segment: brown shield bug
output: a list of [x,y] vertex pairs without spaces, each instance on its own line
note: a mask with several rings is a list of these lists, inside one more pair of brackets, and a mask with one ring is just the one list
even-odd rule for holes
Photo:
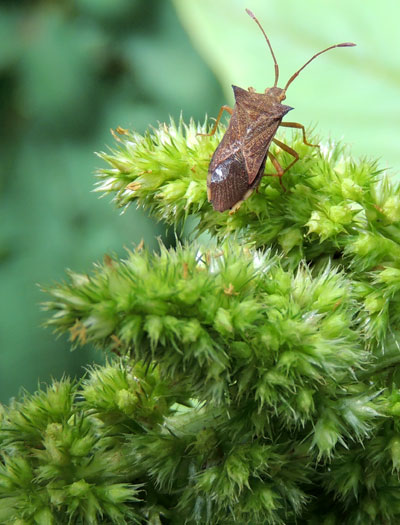
[[[271,161],[277,173],[265,175],[278,176],[283,189],[282,177],[299,159],[298,153],[293,149],[275,138],[278,126],[301,129],[304,143],[309,146],[320,147],[307,142],[304,125],[294,122],[282,122],[283,117],[293,108],[281,103],[286,97],[286,92],[291,83],[308,64],[321,54],[334,48],[356,46],[350,42],[333,45],[317,53],[296,72],[290,78],[283,89],[278,87],[279,69],[271,44],[260,23],[252,12],[246,8],[247,13],[257,24],[261,30],[267,42],[274,62],[275,72],[275,81],[273,87],[265,89],[265,93],[256,93],[253,88],[243,89],[233,85],[235,104],[233,109],[227,106],[222,106],[217,117],[215,124],[208,136],[214,135],[224,110],[228,111],[231,115],[228,127],[210,162],[207,180],[208,199],[212,204],[214,209],[221,212],[230,209],[234,212],[251,194],[258,186],[263,176],[267,157]],[[284,150],[295,158],[284,170],[276,158],[269,150],[272,141]]]

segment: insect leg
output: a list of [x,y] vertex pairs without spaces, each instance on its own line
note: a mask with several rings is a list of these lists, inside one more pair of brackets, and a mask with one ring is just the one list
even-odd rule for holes
[[265,174],[268,176],[279,176],[279,181],[284,190],[286,189],[282,182],[282,178],[285,173],[299,160],[299,156],[297,152],[293,149],[277,139],[273,138],[273,142],[278,145],[281,149],[285,151],[294,157],[294,159],[284,170],[279,163],[274,155],[270,152],[268,152],[268,156],[270,159],[273,165],[278,172],[274,174]]
[[281,121],[280,126],[301,129],[302,131],[303,139],[303,143],[309,146],[314,147],[321,147],[318,145],[312,144],[307,141],[306,136],[305,129],[303,125],[295,122],[282,122]]
[[233,109],[228,106],[225,106],[225,105],[221,107],[217,117],[214,125],[210,133],[199,133],[196,135],[206,136],[210,136],[214,135],[218,126],[219,122],[220,121],[224,110],[231,114],[232,116],[233,110]]
[[285,192],[287,190],[286,189],[282,182],[282,177],[285,171],[279,163],[275,156],[270,152],[268,152],[268,156],[276,170],[277,170],[277,173],[271,174],[265,174],[265,176],[275,176],[279,177],[279,181]]
[[293,149],[287,145],[275,138],[272,138],[273,142],[278,145],[281,149],[285,151],[294,157],[294,160],[282,171],[282,175],[278,176],[283,176],[283,174],[287,172],[299,159],[299,156],[297,152]]

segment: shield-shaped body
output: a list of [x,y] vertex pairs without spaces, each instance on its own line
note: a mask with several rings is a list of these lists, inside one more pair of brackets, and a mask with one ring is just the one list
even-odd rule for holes
[[246,90],[232,85],[235,98],[235,106],[225,135],[214,153],[210,163],[207,182],[209,200],[212,204],[214,209],[221,212],[231,208],[236,204],[249,196],[252,190],[258,186],[263,175],[268,152],[272,140],[284,116],[293,108],[281,104],[274,95],[272,87],[270,95],[268,92],[261,94]]

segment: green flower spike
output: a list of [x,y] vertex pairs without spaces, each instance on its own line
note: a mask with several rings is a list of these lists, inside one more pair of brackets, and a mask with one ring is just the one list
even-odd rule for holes
[[[108,256],[88,274],[69,273],[67,281],[47,289],[48,326],[69,337],[74,348],[88,342],[111,355],[105,365],[90,368],[80,383],[64,380],[12,403],[1,412],[0,523],[53,524],[143,524],[160,525],[297,524],[396,525],[400,519],[400,367],[400,204],[398,186],[370,160],[352,161],[346,148],[332,143],[320,149],[306,147],[297,134],[286,140],[300,155],[300,160],[285,176],[285,192],[274,177],[264,177],[258,190],[233,214],[215,212],[207,201],[206,180],[209,161],[224,131],[222,126],[213,137],[201,136],[208,126],[179,122],[153,128],[144,136],[117,128],[115,149],[100,155],[109,165],[98,172],[97,192],[113,194],[116,205],[126,208],[132,201],[176,229],[193,216],[197,233],[206,232],[215,238],[212,248],[193,243],[150,253],[140,245],[122,260]],[[272,150],[283,167],[290,162],[287,153],[276,148]]]
[[[113,193],[116,205],[124,207],[134,201],[158,218],[177,228],[189,215],[195,218],[197,233],[207,232],[221,240],[234,237],[251,247],[262,248],[269,247],[285,254],[284,264],[294,268],[304,259],[314,265],[323,264],[332,258],[353,274],[365,308],[362,323],[366,339],[377,344],[377,352],[381,352],[388,336],[400,329],[395,303],[398,296],[394,286],[397,277],[390,273],[400,267],[400,208],[399,185],[378,169],[376,162],[363,159],[356,163],[344,147],[338,144],[322,145],[320,152],[303,144],[300,133],[284,139],[300,156],[300,160],[285,176],[285,185],[289,191],[284,192],[275,177],[263,177],[259,188],[234,214],[214,212],[207,200],[206,181],[209,161],[224,131],[222,125],[213,137],[198,135],[207,132],[207,125],[196,126],[192,120],[187,126],[181,119],[177,126],[173,121],[168,125],[164,124],[142,136],[121,130],[117,136],[117,148],[108,153],[99,154],[111,167],[99,170],[97,190],[104,194]],[[293,159],[273,144],[272,151],[283,167]]]

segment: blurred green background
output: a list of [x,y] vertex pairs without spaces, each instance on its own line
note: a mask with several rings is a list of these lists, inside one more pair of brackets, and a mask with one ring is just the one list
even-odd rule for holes
[[255,23],[243,12],[246,6],[255,12],[269,35],[281,69],[281,87],[295,70],[316,52],[333,43],[352,40],[359,45],[352,49],[337,49],[317,59],[289,88],[287,103],[295,108],[289,119],[315,126],[323,138],[343,139],[351,144],[355,155],[382,157],[381,166],[399,170],[398,142],[400,121],[400,71],[398,18],[400,5],[396,0],[349,0],[296,2],[292,0],[104,0],[2,1],[0,5],[0,140],[1,211],[0,252],[1,308],[0,399],[5,402],[23,386],[32,391],[38,383],[66,373],[79,376],[83,365],[102,359],[99,353],[87,348],[70,353],[70,343],[40,326],[46,317],[38,305],[45,298],[38,287],[64,278],[64,268],[90,272],[91,264],[111,251],[123,256],[124,248],[144,238],[148,247],[156,247],[155,236],[160,235],[169,242],[161,226],[156,224],[140,210],[130,209],[121,216],[107,200],[99,200],[93,190],[93,170],[101,164],[93,153],[114,143],[108,129],[120,126],[141,131],[173,116],[203,120],[206,113],[215,117],[221,104],[232,103],[231,84],[263,90],[273,83],[273,65],[265,42]]

